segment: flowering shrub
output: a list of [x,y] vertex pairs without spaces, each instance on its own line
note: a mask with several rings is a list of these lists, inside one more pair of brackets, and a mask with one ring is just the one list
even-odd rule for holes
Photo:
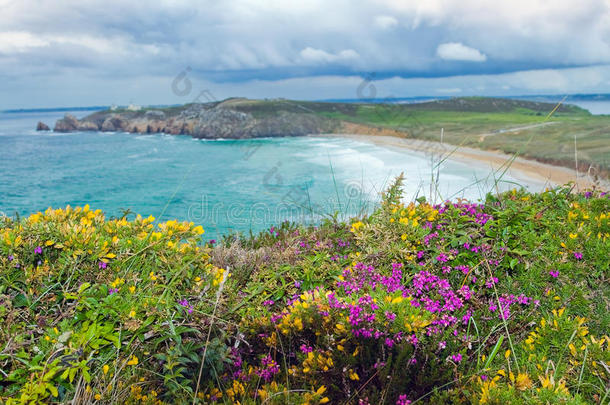
[[284,223],[249,239],[228,236],[222,243],[201,244],[202,228],[173,221],[154,225],[154,218],[106,219],[101,212],[83,208],[45,211],[20,220],[3,219],[0,225],[0,312],[7,326],[0,331],[0,395],[6,403],[98,402],[155,403],[325,404],[494,403],[608,403],[610,399],[609,277],[610,199],[598,190],[576,195],[567,187],[532,195],[521,190],[487,197],[486,202],[402,203],[399,179],[387,192],[377,212],[346,224],[329,221],[310,228]]
[[[50,209],[19,221],[4,219],[0,229],[0,311],[5,321],[0,336],[2,347],[0,366],[3,376],[2,392],[9,403],[62,402],[73,397],[85,401],[113,401],[129,394],[132,400],[159,403],[161,393],[186,379],[191,386],[199,368],[198,348],[208,332],[211,303],[227,273],[211,264],[207,252],[197,244],[204,229],[191,223],[171,221],[154,226],[152,217],[129,221],[124,218],[107,220],[102,213],[85,208]],[[221,372],[227,349],[223,343],[219,345],[206,361],[216,363]],[[165,375],[165,387],[157,385],[158,375]],[[181,358],[190,355],[190,362]]]

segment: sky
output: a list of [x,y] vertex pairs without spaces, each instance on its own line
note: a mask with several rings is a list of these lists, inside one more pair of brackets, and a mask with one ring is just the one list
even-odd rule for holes
[[225,0],[126,2],[122,0],[0,0],[0,109],[128,104],[153,105],[218,100],[230,97],[310,99],[460,96],[478,95],[499,96],[538,94],[610,93],[610,0],[520,0],[500,1],[478,0],[323,0]]

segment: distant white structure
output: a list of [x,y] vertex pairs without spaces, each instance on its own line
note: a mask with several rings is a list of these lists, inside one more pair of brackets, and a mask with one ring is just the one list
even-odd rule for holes
[[128,111],[138,111],[142,109],[142,107],[138,105],[132,104],[130,104],[127,108]]
[[118,109],[118,106],[115,104],[113,104],[110,108],[111,111],[114,111]]

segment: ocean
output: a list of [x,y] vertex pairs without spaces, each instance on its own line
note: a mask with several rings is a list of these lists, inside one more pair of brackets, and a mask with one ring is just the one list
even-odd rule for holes
[[[42,121],[52,125],[63,112],[22,112],[0,113],[0,215],[27,215],[48,208],[90,204],[92,209],[102,209],[109,216],[120,216],[127,212],[153,216],[160,220],[176,219],[192,221],[206,228],[206,238],[217,238],[232,232],[256,232],[286,220],[314,224],[336,213],[343,220],[372,210],[379,201],[379,195],[402,171],[405,175],[405,198],[409,200],[425,196],[439,201],[459,198],[482,199],[488,191],[495,191],[494,176],[484,165],[466,164],[449,160],[441,165],[437,190],[432,197],[430,187],[431,157],[423,153],[391,149],[351,139],[328,137],[270,138],[248,140],[197,140],[190,137],[160,134],[144,135],[121,133],[71,133],[35,132],[36,122]],[[514,188],[517,183],[533,190],[543,188],[541,184],[527,184],[505,176],[497,187],[502,190]],[[90,112],[75,110],[74,115],[80,118]]]

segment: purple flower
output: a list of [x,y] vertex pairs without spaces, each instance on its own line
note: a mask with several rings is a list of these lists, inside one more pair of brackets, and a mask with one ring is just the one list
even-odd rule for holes
[[272,306],[275,302],[272,300],[266,300],[262,302],[262,305],[265,306]]
[[9,255],[8,258],[9,261],[13,261],[14,260],[14,256],[13,255]]
[[312,352],[313,350],[314,349],[310,346],[305,345],[307,344],[303,344],[300,346],[300,350],[304,353],[306,354]]
[[98,267],[101,269],[106,269],[107,267],[107,263],[102,261],[101,261],[98,263]]
[[209,244],[213,245],[216,244],[216,240],[215,239],[211,239],[209,242]]
[[108,293],[110,294],[108,295],[111,295],[120,291],[119,290],[118,288],[111,288]]
[[302,284],[302,282],[300,281],[294,281],[294,284],[295,288],[300,288]]
[[411,401],[407,399],[407,398],[406,394],[401,394],[396,402],[396,405],[407,405],[411,404]]
[[583,257],[582,253],[580,252],[574,252],[574,256],[577,260],[581,260]]
[[185,308],[187,308],[187,311],[190,315],[193,311],[193,306],[185,299],[183,299],[178,301],[178,304]]
[[436,260],[439,262],[446,262],[448,261],[448,257],[443,252],[436,257]]
[[34,251],[37,254],[42,254],[42,248],[41,246],[37,246]]
[[450,358],[454,363],[460,363],[462,360],[462,354],[458,353],[457,354],[451,355]]
[[549,274],[554,278],[558,278],[559,274],[559,272],[557,271],[552,270],[548,272],[550,273]]

